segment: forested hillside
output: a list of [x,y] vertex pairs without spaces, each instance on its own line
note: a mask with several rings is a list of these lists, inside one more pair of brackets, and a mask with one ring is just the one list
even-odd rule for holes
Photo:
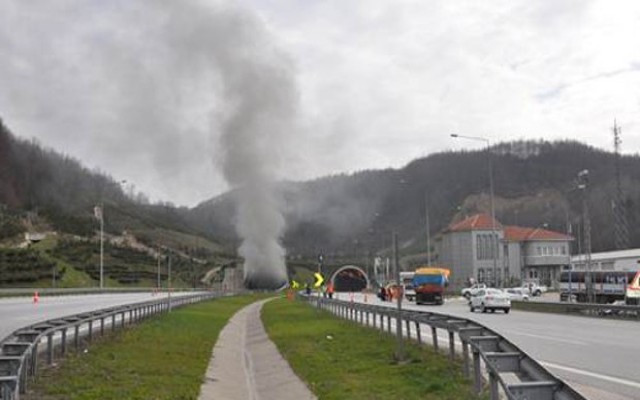
[[[288,228],[285,243],[290,254],[365,254],[389,247],[390,232],[397,229],[404,247],[416,252],[426,251],[425,198],[428,202],[432,234],[436,234],[453,220],[475,211],[489,211],[487,151],[438,153],[416,160],[398,170],[365,171],[349,175],[331,176],[308,182],[283,184]],[[585,169],[590,171],[588,199],[592,221],[593,251],[614,249],[612,203],[615,186],[615,155],[574,141],[549,142],[533,141],[501,143],[490,150],[494,169],[497,218],[504,223],[537,227],[546,224],[551,229],[565,232],[569,223],[577,237],[582,209],[582,191],[576,190],[575,179],[578,172]],[[633,248],[640,246],[640,157],[627,155],[621,158],[621,172]],[[192,211],[193,219],[212,234],[222,236],[232,231],[232,194],[226,194],[199,205]]]
[[[94,207],[102,204],[104,212],[104,226],[107,239],[105,258],[105,273],[112,284],[155,284],[156,253],[159,248],[163,255],[172,254],[174,270],[184,285],[199,284],[199,280],[211,269],[235,257],[231,248],[208,238],[187,220],[188,210],[167,204],[148,204],[143,195],[125,192],[120,183],[103,173],[89,170],[74,159],[43,147],[34,141],[27,141],[16,138],[0,120],[0,285],[49,285],[57,279],[63,284],[93,286],[97,279],[96,271],[99,264],[98,237],[99,224],[94,215]],[[25,232],[48,232],[46,240],[28,251],[17,248],[26,246]]]

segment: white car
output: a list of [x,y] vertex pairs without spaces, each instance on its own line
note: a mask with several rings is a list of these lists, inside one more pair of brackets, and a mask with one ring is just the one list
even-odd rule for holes
[[544,293],[547,292],[547,287],[543,285],[539,285],[535,283],[524,283],[521,288],[523,289],[525,293],[530,294],[530,295],[535,297],[540,296]]
[[509,313],[511,306],[511,302],[508,296],[503,291],[496,289],[480,289],[475,295],[471,297],[470,304],[470,311],[473,312],[477,309],[480,309],[483,313],[490,309],[492,313],[497,309],[502,310],[506,313]]
[[529,295],[524,289],[520,288],[510,288],[508,289],[504,289],[504,291],[511,301],[527,301],[530,299]]
[[479,284],[475,284],[470,287],[466,288],[462,288],[461,295],[469,300],[472,296],[473,296],[480,290],[487,289],[487,288],[486,284],[481,283]]

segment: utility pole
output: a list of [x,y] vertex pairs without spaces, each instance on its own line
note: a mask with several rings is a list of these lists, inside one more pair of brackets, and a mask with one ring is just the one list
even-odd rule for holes
[[161,287],[161,278],[160,267],[161,263],[160,259],[161,257],[161,252],[160,248],[158,248],[157,255],[157,289],[159,290]]
[[168,311],[171,312],[172,305],[171,304],[171,290],[172,292],[171,285],[171,265],[172,257],[171,259],[171,254],[169,251],[168,260]]
[[396,326],[397,344],[395,356],[396,361],[403,361],[405,358],[404,347],[402,335],[402,319],[401,315],[402,311],[402,299],[404,295],[401,284],[400,275],[400,271],[398,249],[398,243],[397,232],[394,231],[392,235],[393,243],[393,250],[396,285],[398,289],[397,294],[397,309]]
[[104,289],[104,211],[103,202],[101,202],[99,206],[94,206],[94,215],[100,222],[100,255],[99,278],[99,285],[100,289]]
[[426,227],[427,249],[427,262],[428,266],[431,266],[431,250],[430,229],[429,206],[429,200],[428,191],[425,191],[425,207]]
[[589,171],[585,169],[579,172],[578,177],[578,188],[582,190],[583,198],[583,233],[585,260],[587,274],[589,282],[586,285],[588,303],[594,303],[593,294],[593,278],[591,268],[591,230],[588,203],[588,193]]
[[[491,222],[491,238],[490,242],[492,247],[493,269],[493,277],[494,287],[498,287],[498,279],[497,275],[498,269],[497,264],[497,260],[499,253],[499,243],[496,231],[495,221],[496,223],[494,200],[493,164],[492,160],[490,143],[489,139],[483,137],[467,136],[456,134],[449,135],[454,138],[460,138],[484,142],[486,144],[486,148],[489,174],[490,200]],[[504,278],[501,281],[501,287],[504,287]]]

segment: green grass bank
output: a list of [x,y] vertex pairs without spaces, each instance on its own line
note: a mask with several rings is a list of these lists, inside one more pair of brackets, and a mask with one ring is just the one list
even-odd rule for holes
[[68,355],[57,368],[44,368],[26,399],[50,400],[92,400],[125,399],[136,400],[197,399],[204,374],[208,365],[212,350],[220,332],[231,316],[242,307],[265,296],[249,295],[219,299],[175,310],[171,313],[152,318],[138,325],[115,334],[91,345],[86,353],[81,352]]
[[336,399],[389,400],[394,399],[449,400],[474,399],[470,381],[464,378],[459,363],[451,364],[446,357],[427,348],[421,348],[416,344],[405,343],[408,354],[408,362],[399,364],[394,361],[395,337],[342,320],[327,312],[317,310],[302,302],[277,299],[266,304],[263,309],[262,319],[270,337],[298,375],[304,380],[315,394],[322,400]]

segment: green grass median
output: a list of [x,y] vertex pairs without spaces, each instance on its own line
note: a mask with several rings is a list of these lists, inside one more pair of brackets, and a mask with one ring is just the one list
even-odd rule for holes
[[43,369],[27,399],[62,400],[124,399],[139,400],[184,399],[197,399],[204,374],[208,365],[213,347],[221,330],[233,314],[244,306],[265,296],[252,295],[223,298],[177,309],[171,313],[151,318],[143,323],[115,334],[89,347],[87,352],[81,352],[70,355],[63,360],[59,367]]
[[445,356],[426,348],[421,348],[416,344],[406,344],[408,362],[398,364],[394,361],[395,337],[338,318],[327,312],[317,310],[302,302],[279,299],[266,303],[261,316],[269,335],[294,370],[320,399],[379,399],[384,400],[397,399],[446,400],[475,399],[469,381],[462,376],[460,363],[450,363]]

